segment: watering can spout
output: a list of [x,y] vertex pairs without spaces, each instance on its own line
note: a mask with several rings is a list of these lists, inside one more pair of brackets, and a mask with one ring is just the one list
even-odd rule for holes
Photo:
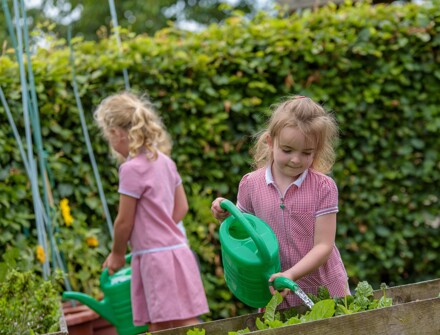
[[90,296],[80,292],[73,292],[67,291],[62,294],[63,299],[69,299],[76,300],[87,306],[108,321],[112,323],[112,316],[107,307],[105,297],[102,301],[98,301]]
[[312,308],[314,305],[313,301],[308,297],[306,293],[299,287],[297,283],[287,278],[283,277],[276,277],[274,281],[272,283],[273,287],[277,290],[281,290],[286,288],[289,289],[299,297],[307,307]]

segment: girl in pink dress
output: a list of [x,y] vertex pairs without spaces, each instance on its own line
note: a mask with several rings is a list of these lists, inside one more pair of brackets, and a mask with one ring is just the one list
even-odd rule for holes
[[126,159],[119,167],[119,189],[120,197],[118,214],[114,224],[114,239],[111,252],[103,264],[111,275],[125,264],[125,256],[129,241],[132,251],[132,259],[131,296],[134,324],[139,325],[149,324],[149,331],[153,331],[190,325],[199,323],[197,317],[209,311],[207,301],[196,260],[186,241],[185,236],[177,224],[183,219],[188,210],[188,204],[182,181],[175,164],[168,156],[171,149],[171,141],[163,125],[149,102],[130,93],[125,92],[108,97],[101,102],[94,114],[95,119],[113,150]]
[[[341,297],[349,294],[347,274],[335,242],[336,226],[336,214],[338,210],[338,189],[333,179],[326,175],[331,169],[334,162],[334,145],[338,136],[337,125],[333,116],[309,98],[301,96],[294,96],[281,104],[275,109],[268,123],[268,128],[259,134],[254,150],[255,171],[245,175],[240,182],[238,193],[237,206],[241,211],[255,215],[267,223],[274,231],[278,239],[282,273],[273,273],[268,282],[273,281],[275,277],[284,276],[296,282],[304,292],[316,294],[319,286],[326,286],[333,297]],[[223,221],[229,214],[220,207],[221,197],[212,202],[212,212],[218,220]],[[294,294],[288,294],[279,309],[298,305],[302,302]]]

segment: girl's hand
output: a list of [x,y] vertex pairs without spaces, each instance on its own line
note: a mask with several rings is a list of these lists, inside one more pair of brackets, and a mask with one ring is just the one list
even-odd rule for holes
[[[280,272],[278,273],[272,274],[270,278],[269,279],[269,283],[273,283],[273,280],[274,282],[275,278],[280,277],[291,278],[284,272]],[[281,291],[280,292],[281,296],[283,297],[287,296],[290,292],[290,290],[286,288]],[[269,288],[272,295],[275,294],[276,290],[272,285],[273,284],[270,284]]]
[[113,253],[110,253],[110,254],[105,261],[102,266],[103,269],[108,268],[109,275],[115,274],[114,273],[125,265],[125,257],[124,255],[120,256]]
[[225,200],[225,198],[217,197],[212,203],[211,210],[215,218],[221,222],[229,216],[230,216],[230,213],[220,207],[220,202],[223,200]]

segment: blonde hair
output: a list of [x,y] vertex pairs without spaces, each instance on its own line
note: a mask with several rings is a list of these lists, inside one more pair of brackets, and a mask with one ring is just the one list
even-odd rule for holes
[[323,107],[316,103],[310,98],[302,96],[294,96],[274,107],[272,115],[268,121],[267,128],[256,135],[256,141],[253,150],[254,168],[260,168],[273,161],[273,152],[267,142],[268,135],[274,140],[278,138],[282,129],[286,127],[294,127],[300,130],[305,136],[307,140],[316,145],[313,163],[311,167],[319,172],[326,173],[330,172],[335,160],[335,148],[338,138],[338,129],[336,121],[334,117],[330,112],[326,112]]
[[128,92],[122,92],[110,96],[104,99],[97,108],[94,113],[94,117],[98,125],[103,131],[105,137],[108,137],[109,130],[116,128],[120,128],[126,131],[128,135],[129,147],[129,155],[134,156],[145,150],[152,159],[156,159],[158,154],[157,149],[167,155],[170,155],[172,146],[171,139],[155,110],[152,104],[147,98],[138,96]]

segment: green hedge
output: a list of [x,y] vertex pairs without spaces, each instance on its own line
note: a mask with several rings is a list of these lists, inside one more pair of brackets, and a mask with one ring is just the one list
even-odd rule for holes
[[[264,125],[270,105],[291,94],[309,95],[335,112],[341,131],[341,139],[333,175],[341,191],[337,241],[353,287],[359,280],[366,280],[376,287],[382,282],[393,285],[440,277],[439,245],[440,147],[440,1],[427,5],[389,5],[347,4],[338,8],[333,5],[284,18],[272,18],[262,14],[250,21],[242,17],[232,17],[222,26],[214,25],[199,33],[182,32],[172,28],[161,31],[153,37],[123,33],[124,52],[121,57],[114,39],[103,39],[97,43],[74,40],[76,72],[95,153],[113,217],[117,200],[117,167],[92,120],[92,111],[102,98],[124,88],[122,69],[127,68],[133,90],[148,93],[156,105],[174,140],[173,156],[181,172],[190,201],[191,212],[185,221],[191,243],[200,258],[202,273],[211,308],[209,318],[230,317],[250,310],[236,302],[224,284],[219,254],[218,227],[209,210],[211,201],[219,195],[235,200],[237,185],[242,175],[250,170],[249,148],[253,134]],[[42,121],[42,131],[55,201],[68,197],[73,216],[85,216],[89,225],[106,233],[106,226],[73,95],[68,48],[61,39],[52,41],[51,47],[38,49],[32,59]],[[35,246],[32,198],[28,180],[4,111],[0,109],[0,251],[16,244]],[[13,50],[0,57],[0,82],[19,128],[24,137],[19,76]],[[108,248],[108,234],[99,234],[100,244]]]

